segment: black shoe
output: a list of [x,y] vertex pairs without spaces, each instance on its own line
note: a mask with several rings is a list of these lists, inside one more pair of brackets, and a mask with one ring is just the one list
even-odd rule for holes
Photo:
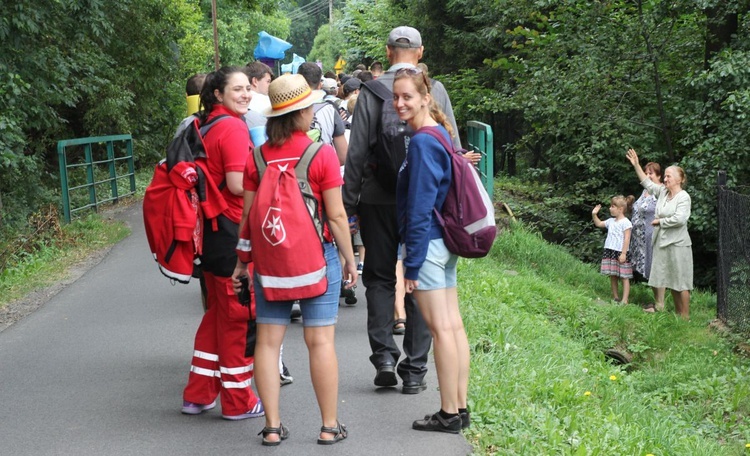
[[422,380],[418,382],[412,381],[404,381],[402,388],[402,394],[417,394],[426,389],[427,385],[425,380]]
[[290,373],[286,365],[282,362],[282,371],[280,374],[280,386],[284,386],[293,383],[293,378]]
[[294,301],[291,312],[290,319],[294,321],[300,320],[302,316],[300,305],[298,301]]
[[470,412],[466,411],[468,412],[462,412],[459,414],[461,419],[461,429],[465,429],[470,427],[471,422],[470,417]]
[[457,415],[446,420],[438,413],[436,413],[431,416],[427,415],[423,420],[417,420],[413,422],[412,428],[416,430],[425,431],[431,431],[451,433],[456,434],[460,432],[462,424],[461,416]]
[[339,296],[345,298],[345,303],[348,305],[355,305],[358,301],[355,295],[355,287],[348,289],[344,288],[342,281],[342,288]]
[[393,364],[383,364],[377,368],[377,372],[374,381],[375,386],[380,387],[389,387],[396,386],[398,382],[396,377],[395,368]]

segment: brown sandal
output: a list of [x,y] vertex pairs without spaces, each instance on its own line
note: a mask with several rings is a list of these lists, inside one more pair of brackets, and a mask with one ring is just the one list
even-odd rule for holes
[[[284,426],[280,423],[279,427],[264,427],[258,435],[263,435],[262,444],[264,446],[277,446],[281,444],[281,442],[289,437],[289,430]],[[271,441],[266,438],[270,434],[275,434],[279,435],[279,440],[275,441]]]
[[330,427],[322,426],[320,432],[323,433],[327,433],[334,434],[334,437],[332,439],[328,439],[318,438],[317,443],[323,445],[331,445],[336,443],[347,438],[348,435],[346,427],[337,420],[337,427]]

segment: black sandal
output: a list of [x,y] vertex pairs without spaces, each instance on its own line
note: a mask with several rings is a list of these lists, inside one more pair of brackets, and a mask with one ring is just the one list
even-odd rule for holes
[[406,319],[405,319],[400,318],[395,320],[392,331],[394,335],[404,335],[405,333],[405,327]]
[[336,443],[347,438],[348,435],[346,427],[337,420],[337,427],[330,427],[322,426],[320,432],[334,434],[334,438],[330,439],[326,439],[318,438],[317,443],[323,445],[331,445]]
[[[289,437],[289,430],[284,426],[280,423],[279,427],[264,427],[258,435],[263,435],[262,444],[264,446],[278,446],[281,442]],[[275,441],[270,441],[265,438],[270,434],[275,434],[279,435],[279,440]]]

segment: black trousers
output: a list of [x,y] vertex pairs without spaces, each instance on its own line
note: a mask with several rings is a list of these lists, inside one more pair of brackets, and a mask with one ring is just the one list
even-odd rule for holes
[[[396,204],[374,205],[361,203],[358,207],[362,240],[366,250],[366,258],[362,275],[363,284],[367,287],[366,294],[368,314],[367,324],[368,336],[372,352],[370,360],[376,368],[385,363],[397,363],[401,354],[393,335],[396,270],[399,239]],[[427,370],[426,364],[432,340],[430,333],[412,295],[405,294],[406,330],[403,339],[403,349],[405,357],[397,366],[397,372],[404,382],[420,382]]]

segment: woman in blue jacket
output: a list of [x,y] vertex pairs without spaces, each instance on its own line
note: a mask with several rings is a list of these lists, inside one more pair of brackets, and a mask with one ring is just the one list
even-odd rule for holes
[[417,430],[456,433],[470,424],[467,408],[467,395],[469,372],[469,349],[467,337],[459,310],[456,283],[457,256],[449,252],[442,239],[442,232],[433,210],[441,211],[451,180],[451,162],[449,154],[435,138],[419,129],[434,128],[451,143],[451,127],[430,94],[430,83],[425,73],[417,68],[404,68],[396,72],[393,85],[394,105],[401,120],[405,120],[416,133],[410,140],[406,158],[399,172],[397,191],[397,203],[406,293],[412,293],[434,339],[434,354],[441,399],[441,409],[436,413],[414,422],[412,427]]

